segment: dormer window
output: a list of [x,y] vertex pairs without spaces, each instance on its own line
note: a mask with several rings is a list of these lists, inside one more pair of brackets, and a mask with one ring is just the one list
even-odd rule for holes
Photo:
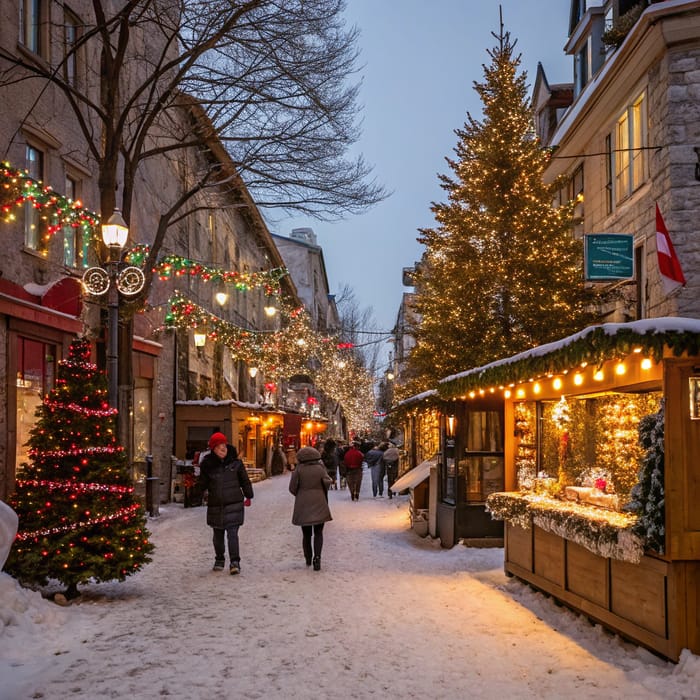
[[[572,30],[565,51],[574,57],[574,90],[575,96],[579,95],[593,78],[602,66],[605,58],[605,49],[602,42],[602,37],[605,25],[605,9],[601,6],[590,7],[586,11],[584,2],[572,4]],[[579,18],[574,24],[575,17]]]
[[576,94],[580,94],[585,86],[589,82],[591,72],[589,59],[590,55],[588,41],[586,41],[580,50],[575,54],[574,78]]

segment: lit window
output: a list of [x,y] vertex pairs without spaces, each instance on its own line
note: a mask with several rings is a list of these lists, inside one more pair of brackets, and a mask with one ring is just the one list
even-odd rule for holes
[[[25,245],[29,249],[38,250],[41,246],[42,234],[42,230],[40,214],[30,199],[24,203]],[[44,160],[44,154],[38,149],[31,145],[27,145],[26,150],[26,162],[25,167],[31,177],[38,181],[43,180]]]
[[608,160],[607,168],[609,180],[605,185],[614,189],[613,196],[608,199],[609,204],[613,201],[617,203],[631,194],[645,181],[645,149],[647,145],[646,110],[646,101],[643,93],[621,114],[617,121],[612,137],[606,141],[606,148]]
[[[62,228],[63,234],[64,263],[67,267],[76,268],[87,268],[88,262],[89,235],[81,226],[75,227],[67,225]],[[64,196],[75,202],[79,196],[78,192],[79,184],[74,178],[66,175]]]

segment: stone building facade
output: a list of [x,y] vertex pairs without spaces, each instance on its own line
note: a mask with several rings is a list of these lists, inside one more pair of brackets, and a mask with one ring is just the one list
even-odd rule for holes
[[[700,250],[698,246],[697,225],[700,202],[700,170],[699,164],[700,122],[700,1],[650,3],[625,35],[616,34],[614,44],[604,42],[621,23],[631,4],[615,0],[583,3],[578,0],[573,1],[566,52],[574,58],[573,100],[551,134],[540,132],[546,144],[554,148],[552,160],[546,174],[548,181],[565,174],[569,184],[562,192],[562,199],[576,199],[576,233],[629,233],[634,235],[635,280],[618,284],[618,300],[604,309],[606,321],[621,321],[664,316],[697,316],[700,311]],[[655,205],[662,214],[686,278],[686,285],[669,295],[663,287],[657,260]],[[540,117],[550,107],[541,95],[542,80],[534,101]]]
[[[99,240],[99,225],[90,233],[68,226],[47,237],[46,211],[4,200],[0,225],[5,243],[0,269],[0,499],[12,491],[17,468],[26,457],[25,443],[34,421],[34,410],[55,379],[57,363],[64,357],[73,337],[86,334],[94,340],[94,358],[99,366],[106,367],[105,302],[85,294],[80,282],[85,268],[106,263],[105,252]],[[130,380],[123,397],[120,386],[120,413],[129,423],[130,444],[126,446],[137,480],[150,473],[168,486],[172,473],[175,448],[175,402],[198,399],[256,401],[260,391],[243,362],[235,360],[221,343],[195,347],[192,331],[162,331],[171,296],[176,289],[218,316],[249,329],[265,329],[264,294],[259,288],[245,293],[232,290],[223,306],[214,300],[217,289],[199,277],[185,277],[153,281],[145,312],[134,315],[131,353],[118,360],[129,365]],[[228,175],[228,186],[219,192],[203,192],[191,202],[193,213],[169,227],[161,252],[200,262],[213,268],[251,272],[285,265],[261,216],[218,139],[212,134],[206,149],[183,149],[178,158],[163,156],[145,163],[138,170],[127,245],[152,244],[162,211],[170,207],[199,168],[213,166]],[[0,150],[11,169],[27,170],[33,180],[95,213],[101,209],[96,162],[62,93],[46,81],[19,79],[20,74],[6,71],[11,63],[0,57],[0,70],[5,71],[0,87]],[[35,2],[5,2],[0,7],[0,48],[4,55],[24,58],[41,66],[59,66],[78,89],[97,89],[87,78],[88,67],[99,65],[99,57],[84,50],[68,61],[64,58],[73,36],[89,23],[92,3],[80,0],[68,6],[47,0]],[[180,127],[184,134],[193,123],[206,118],[183,100]],[[298,300],[293,283],[284,279],[284,293]],[[138,61],[130,77],[138,81]],[[97,134],[100,124],[87,124]]]

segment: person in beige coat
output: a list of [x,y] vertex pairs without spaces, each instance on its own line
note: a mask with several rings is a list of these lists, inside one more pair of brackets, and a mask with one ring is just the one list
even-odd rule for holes
[[297,452],[297,467],[290,476],[289,491],[295,498],[292,519],[292,524],[301,526],[303,551],[307,567],[313,565],[314,571],[319,571],[320,567],[324,524],[332,519],[328,501],[328,490],[331,484],[331,479],[322,461],[321,454],[313,447],[304,447]]

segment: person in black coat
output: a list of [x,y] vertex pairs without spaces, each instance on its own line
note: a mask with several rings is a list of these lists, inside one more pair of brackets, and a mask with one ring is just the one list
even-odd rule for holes
[[223,570],[225,559],[225,533],[227,537],[230,562],[230,573],[234,575],[240,573],[240,559],[238,530],[244,521],[244,507],[250,505],[254,494],[248,474],[234,447],[228,443],[226,436],[217,431],[210,438],[208,444],[210,451],[201,462],[199,481],[202,491],[208,491],[207,514],[207,524],[213,528],[213,544],[215,552],[214,572]]

